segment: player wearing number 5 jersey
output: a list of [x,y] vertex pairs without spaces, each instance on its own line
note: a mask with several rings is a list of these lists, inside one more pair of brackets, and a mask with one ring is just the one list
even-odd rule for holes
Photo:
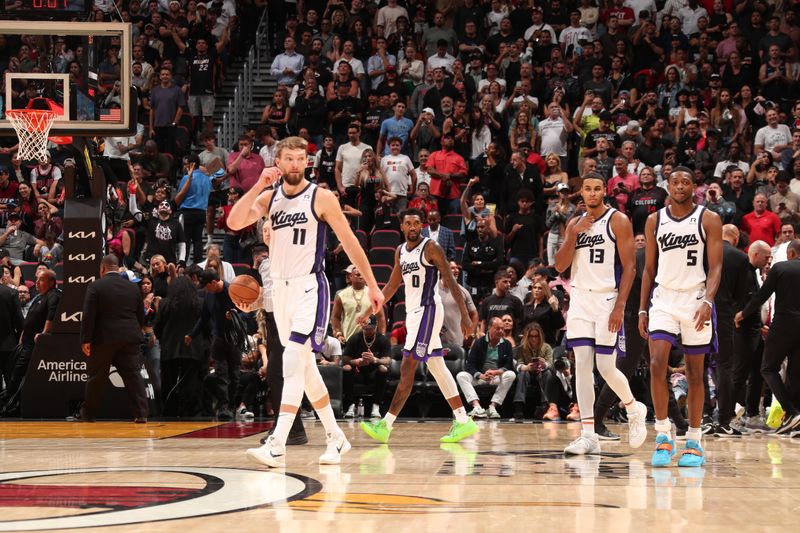
[[642,403],[636,402],[626,377],[616,366],[617,353],[624,356],[625,346],[623,326],[624,309],[635,275],[635,256],[632,226],[628,219],[616,210],[604,204],[605,180],[600,174],[590,172],[582,178],[581,195],[586,206],[586,213],[571,220],[566,229],[565,240],[556,255],[555,266],[560,273],[571,267],[571,294],[566,336],[568,346],[575,354],[576,393],[581,414],[582,431],[580,436],[565,448],[565,454],[596,454],[600,452],[599,440],[594,430],[594,405],[595,397],[593,371],[596,362],[598,370],[611,388],[624,403],[629,421],[629,443],[634,448],[641,446],[646,438],[646,408]]
[[[424,214],[421,210],[409,209],[401,214],[401,228],[407,240],[397,248],[392,275],[382,291],[386,300],[392,298],[402,282],[405,286],[407,340],[404,346],[400,380],[386,416],[377,422],[361,422],[361,428],[373,439],[386,443],[392,430],[393,422],[402,409],[411,391],[418,361],[425,361],[430,372],[453,410],[455,418],[449,433],[439,440],[445,443],[457,442],[475,433],[478,428],[472,419],[467,416],[454,379],[444,362],[440,333],[442,327],[444,309],[438,290],[440,275],[448,287],[460,310],[462,330],[466,336],[473,328],[466,306],[443,251],[435,241],[421,236]],[[368,314],[360,318],[363,322]]]
[[667,416],[669,390],[666,379],[668,357],[671,347],[677,344],[679,335],[686,357],[686,373],[689,385],[688,398],[689,426],[686,445],[677,466],[694,467],[705,464],[700,428],[704,399],[704,355],[715,351],[714,301],[720,281],[722,261],[722,225],[718,215],[693,203],[695,184],[693,170],[678,166],[668,179],[669,205],[650,215],[645,225],[646,259],[642,282],[639,316],[639,327],[642,337],[648,339],[651,363],[651,392],[656,418],[656,450],[652,457],[653,467],[669,466],[675,453],[670,421]]
[[[278,420],[274,431],[261,448],[247,450],[248,458],[271,467],[285,466],[285,444],[304,392],[316,410],[327,434],[327,448],[320,458],[321,464],[339,464],[342,455],[350,449],[350,445],[335,420],[327,389],[317,367],[312,348],[321,350],[328,322],[329,300],[328,282],[324,274],[324,256],[328,227],[335,232],[348,256],[366,280],[372,311],[377,314],[382,307],[383,296],[378,287],[365,254],[344,216],[337,200],[330,191],[318,188],[304,178],[307,142],[300,137],[288,137],[278,144],[275,159],[277,166],[263,170],[258,181],[233,207],[227,221],[230,229],[239,230],[266,216],[271,227],[271,271],[274,313],[281,344],[285,346],[283,361],[284,383]],[[282,175],[283,181],[273,190],[264,190],[276,183]]]

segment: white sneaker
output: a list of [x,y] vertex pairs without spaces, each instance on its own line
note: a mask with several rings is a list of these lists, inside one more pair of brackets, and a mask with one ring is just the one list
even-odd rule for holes
[[377,404],[373,404],[371,412],[371,418],[381,418],[380,408]]
[[264,445],[258,448],[247,449],[246,455],[251,461],[274,468],[278,468],[285,467],[285,448],[278,443],[274,436],[270,436]]
[[327,445],[326,450],[320,457],[319,464],[336,465],[340,464],[342,455],[348,452],[352,447],[342,432],[337,435],[328,434],[326,441]]
[[486,412],[488,416],[488,418],[493,419],[499,419],[502,417],[496,409],[494,405],[491,404]]
[[346,412],[344,414],[344,418],[355,418],[355,405],[351,404],[348,408]]
[[246,407],[242,407],[236,411],[236,420],[241,421],[254,421],[254,414],[246,409]]
[[647,408],[642,402],[634,402],[634,405],[627,409],[627,413],[629,433],[629,443],[632,448],[638,448],[645,442],[647,435],[646,420]]
[[744,425],[744,429],[739,431],[741,431],[752,434],[761,434],[770,433],[774,430],[766,425],[763,421],[760,416],[751,416],[753,417],[748,417]]
[[467,415],[473,418],[487,418],[487,411],[480,406],[475,406]]
[[568,455],[576,455],[599,454],[600,450],[599,440],[596,434],[592,434],[592,436],[587,436],[581,435],[564,449],[564,453]]

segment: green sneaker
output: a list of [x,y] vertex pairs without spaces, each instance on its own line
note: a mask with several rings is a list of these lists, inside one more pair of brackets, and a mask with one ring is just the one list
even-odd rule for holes
[[377,441],[385,444],[388,442],[392,429],[387,427],[385,419],[382,419],[375,422],[362,421],[360,424],[361,429],[371,438]]
[[448,434],[440,438],[440,442],[445,443],[455,443],[475,434],[478,430],[478,427],[471,417],[466,423],[460,423],[454,420]]

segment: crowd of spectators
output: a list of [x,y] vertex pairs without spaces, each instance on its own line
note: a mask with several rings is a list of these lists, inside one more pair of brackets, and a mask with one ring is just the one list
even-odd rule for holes
[[[198,143],[202,151],[186,155],[170,167],[158,123],[149,123],[129,144],[142,143],[141,156],[121,164],[129,140],[104,139],[106,154],[116,168],[114,224],[109,226],[109,247],[129,269],[141,271],[155,299],[170,298],[176,280],[212,267],[229,282],[235,269],[250,265],[262,233],[256,226],[237,233],[224,224],[231,205],[254,185],[262,169],[274,164],[276,142],[291,134],[309,140],[307,178],[337,193],[356,233],[369,254],[379,281],[392,263],[384,251],[399,243],[397,214],[406,207],[422,208],[427,217],[426,234],[441,244],[466,294],[478,327],[466,340],[446,322],[443,334],[452,353],[462,355],[458,382],[477,416],[508,416],[543,416],[547,419],[578,418],[569,352],[562,347],[564,318],[569,308],[569,277],[551,268],[568,220],[585,212],[579,193],[580,176],[593,170],[607,179],[607,203],[632,219],[637,248],[643,248],[645,218],[667,203],[666,178],[678,164],[694,170],[697,185],[695,200],[741,231],[734,245],[747,249],[748,242],[763,241],[779,258],[800,219],[800,19],[800,4],[773,0],[524,0],[384,1],[269,2],[269,40],[277,89],[258,123],[247,127],[232,147],[219,147],[206,127]],[[404,302],[397,296],[367,333],[353,321],[364,296],[363,280],[333,238],[328,255],[328,275],[336,292],[329,341],[320,364],[340,366],[345,374],[344,412],[355,415],[359,385],[375,386],[367,397],[379,410],[391,369],[392,347],[404,341]],[[15,163],[10,180],[0,171],[0,197],[14,198],[6,212],[18,211],[15,237],[7,245],[13,261],[23,259],[19,250],[58,257],[58,239],[46,238],[59,224],[58,188],[46,167],[27,175]],[[151,85],[168,89],[176,73],[175,56],[172,68],[152,73]],[[209,246],[215,228],[225,233],[223,247]],[[256,370],[263,358],[253,355],[246,358]],[[221,36],[208,42],[208,51],[226,40]],[[166,353],[162,344],[160,360],[185,356]],[[672,367],[680,383],[680,356]],[[0,238],[0,247],[12,237],[9,229]],[[231,398],[229,407],[239,407],[241,395]],[[497,389],[485,397],[479,385]],[[157,327],[148,354],[159,340]],[[12,268],[4,283],[15,283]],[[122,143],[121,157],[112,153]]]

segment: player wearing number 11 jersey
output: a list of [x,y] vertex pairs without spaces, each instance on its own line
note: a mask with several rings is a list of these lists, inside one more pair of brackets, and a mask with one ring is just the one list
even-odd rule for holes
[[678,166],[668,179],[669,205],[650,215],[645,225],[646,258],[642,281],[639,320],[640,334],[649,341],[651,377],[651,393],[656,419],[656,450],[652,457],[652,465],[658,467],[669,466],[675,453],[670,421],[667,417],[668,403],[667,365],[670,349],[680,341],[685,352],[686,374],[689,386],[688,395],[689,426],[686,445],[677,466],[696,467],[705,464],[700,428],[704,399],[704,355],[715,351],[715,338],[713,304],[720,281],[722,260],[722,225],[718,215],[693,203],[695,184],[693,170]]
[[595,397],[593,371],[596,362],[598,370],[610,387],[624,403],[629,421],[629,443],[634,448],[642,445],[646,437],[646,408],[642,403],[636,402],[626,377],[616,366],[617,353],[624,356],[625,348],[623,321],[624,308],[635,276],[635,254],[631,222],[615,209],[604,204],[605,181],[600,174],[590,172],[583,177],[581,193],[586,209],[584,215],[573,218],[567,226],[564,243],[557,253],[555,264],[558,271],[562,272],[571,266],[571,290],[570,307],[567,322],[567,345],[575,354],[576,393],[581,414],[582,431],[580,436],[565,448],[565,454],[596,454],[600,452],[599,440],[594,430],[594,405]]
[[[381,310],[383,299],[365,255],[342,212],[337,199],[330,191],[318,188],[303,177],[307,162],[307,142],[300,137],[289,137],[278,143],[275,159],[277,166],[263,170],[258,181],[234,206],[228,218],[229,228],[239,230],[267,215],[271,229],[270,255],[274,314],[281,343],[285,348],[283,359],[284,383],[278,420],[273,433],[262,447],[247,450],[247,458],[273,468],[285,466],[285,446],[288,435],[305,392],[317,412],[327,434],[327,448],[320,458],[320,464],[339,464],[342,455],[350,449],[350,445],[335,419],[327,389],[316,364],[311,348],[319,349],[324,342],[329,310],[329,287],[324,272],[325,239],[329,228],[335,232],[348,256],[367,282],[369,299],[374,314]],[[275,184],[282,175],[283,181],[273,190],[264,190]]]

